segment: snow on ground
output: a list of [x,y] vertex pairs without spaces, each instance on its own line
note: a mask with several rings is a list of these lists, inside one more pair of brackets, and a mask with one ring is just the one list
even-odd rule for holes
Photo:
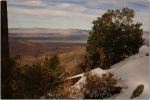
[[139,49],[139,54],[144,54],[149,53],[149,47],[145,45],[144,45],[140,48]]
[[[148,53],[149,53],[149,47],[145,46],[143,46],[139,49],[139,53],[135,55],[131,56],[124,60],[110,67],[112,68],[108,70],[103,70],[99,68],[97,68],[91,71],[93,73],[91,74],[96,74],[100,75],[109,71],[110,72],[114,73],[117,76],[121,78],[124,82],[125,86],[127,86],[127,88],[123,88],[120,94],[115,95],[110,98],[111,99],[129,99],[133,92],[136,88],[138,85],[143,84],[144,86],[144,90],[142,94],[138,97],[136,98],[141,99],[146,99],[150,97],[149,84],[149,56],[144,55]],[[85,79],[84,74],[80,74],[82,77],[75,85],[76,88],[80,89],[80,84],[84,83]]]

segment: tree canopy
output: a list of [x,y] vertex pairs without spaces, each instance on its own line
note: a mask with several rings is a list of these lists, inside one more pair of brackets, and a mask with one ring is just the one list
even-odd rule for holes
[[[142,24],[134,21],[133,19],[135,15],[135,11],[126,7],[121,10],[109,10],[100,17],[97,17],[97,19],[93,21],[93,24],[92,31],[90,31],[88,41],[87,39],[87,44],[86,48],[87,52],[87,55],[89,59],[91,68],[100,67],[105,68],[120,61],[129,56],[133,54],[137,53],[139,48],[143,43],[142,35],[143,31],[141,28],[141,26]],[[102,65],[100,61],[102,58],[101,54],[96,50],[99,48],[103,49],[103,50],[105,57],[103,57],[105,62],[105,65]]]

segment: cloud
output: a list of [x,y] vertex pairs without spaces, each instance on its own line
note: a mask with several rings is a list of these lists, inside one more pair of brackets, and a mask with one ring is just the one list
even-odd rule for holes
[[[27,27],[49,27],[54,28],[52,27],[61,28],[74,28],[91,29],[91,23],[96,17],[100,16],[109,9],[121,9],[126,6],[131,8],[135,10],[136,14],[135,19],[135,21],[142,22],[143,24],[143,29],[148,30],[149,19],[148,8],[148,4],[147,0],[120,0],[118,3],[118,0],[10,0],[12,1],[8,1],[8,13],[9,17],[10,27],[14,27],[18,26],[19,28],[18,23],[23,22],[27,24],[23,25],[23,26],[28,25]],[[25,21],[19,20],[23,18],[23,19]],[[19,22],[17,23],[14,21]]]
[[[98,15],[96,14],[90,14],[93,12],[97,11],[97,9],[93,10],[93,9],[91,10],[83,7],[79,5],[66,3],[61,3],[63,4],[52,5],[45,8],[39,9],[40,8],[36,9],[27,8],[13,7],[8,7],[8,10],[9,14],[22,14],[26,15],[24,14],[31,15],[42,15],[53,16],[57,16],[61,17],[62,15],[62,17],[66,16],[66,17],[68,16],[73,17],[88,18],[92,18]],[[99,10],[99,14],[101,12],[105,12],[102,10],[103,11]],[[89,12],[86,12],[87,11]]]
[[43,2],[37,0],[35,1],[27,1],[26,3],[27,5],[36,6],[47,6],[47,4]]
[[8,1],[8,4],[12,6],[25,6],[38,7],[46,7],[47,5],[48,4],[39,0],[11,0],[13,1]]

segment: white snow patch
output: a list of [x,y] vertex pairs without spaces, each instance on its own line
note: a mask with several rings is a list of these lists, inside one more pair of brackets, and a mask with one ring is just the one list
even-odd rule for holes
[[[143,46],[139,49],[139,53],[135,55],[131,56],[120,62],[110,67],[112,68],[108,70],[103,70],[99,68],[94,69],[90,72],[93,74],[102,75],[103,73],[110,72],[114,73],[117,76],[123,79],[125,83],[124,84],[129,88],[125,89],[122,89],[121,93],[113,96],[109,99],[129,99],[133,92],[136,88],[138,85],[143,84],[144,86],[144,90],[142,94],[138,97],[136,98],[141,99],[146,99],[150,97],[149,82],[149,56],[145,56],[146,53],[149,53],[149,47],[145,46]],[[82,77],[74,86],[79,90],[82,85],[80,84],[84,84],[86,78],[85,78],[84,74],[80,74],[80,78],[82,75]]]
[[[99,76],[107,72],[107,71],[100,68],[96,68],[90,71],[92,72],[89,72],[93,75],[95,75],[95,74]],[[82,76],[80,80],[75,84],[75,88],[76,86],[79,90],[82,85],[83,84],[85,83],[86,76],[85,78],[84,74],[82,74]],[[80,75],[81,75],[81,74],[80,73]]]
[[143,46],[139,48],[139,53],[141,54],[145,54],[149,53],[149,47],[145,45],[143,45]]
[[[148,58],[150,57],[146,56],[142,56],[142,58],[140,54],[139,54],[132,56],[127,59],[124,61],[120,62],[120,64],[121,65],[117,66],[119,64],[117,64],[111,67],[113,68],[109,70],[111,71],[116,75],[120,77],[124,80],[125,84],[128,88],[127,89],[123,89],[122,92],[115,97],[112,98],[116,99],[126,99],[130,98],[131,95],[138,85],[143,84],[144,86],[144,90],[142,94],[137,98],[141,99],[145,99],[149,98],[150,94],[149,87],[149,68],[147,67],[149,67],[148,63],[149,65]],[[131,60],[128,60],[129,59]]]

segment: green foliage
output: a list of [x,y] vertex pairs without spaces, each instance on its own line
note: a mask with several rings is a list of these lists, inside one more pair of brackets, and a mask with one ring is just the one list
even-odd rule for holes
[[100,17],[93,21],[93,25],[92,30],[89,34],[90,35],[87,42],[87,47],[86,47],[88,55],[88,56],[90,63],[92,69],[101,65],[100,62],[101,58],[98,52],[97,51],[98,48],[102,48],[104,49],[104,53],[106,57],[105,59],[106,61],[106,66],[101,66],[104,67],[109,66],[116,63],[133,54],[137,53],[139,48],[143,43],[142,34],[141,23],[135,23],[133,22],[134,14],[134,10],[128,8],[124,8],[120,11],[121,10],[109,10],[104,14]]
[[43,65],[53,69],[57,69],[55,68],[58,67],[60,63],[59,59],[60,58],[56,55],[52,56],[51,58],[47,57],[45,59],[43,63],[45,64]]
[[[63,72],[64,71],[60,68],[62,67],[58,67],[54,69],[50,67],[44,66],[42,63],[44,62],[38,63],[37,63],[30,65],[24,65],[26,66],[19,68],[20,67],[15,67],[17,66],[17,62],[16,64],[14,60],[13,65],[14,66],[12,77],[10,84],[13,90],[13,98],[17,98],[19,99],[23,98],[28,99],[33,99],[39,98],[43,96],[47,96],[49,92],[53,94],[57,92],[56,89],[59,85],[61,80],[59,77]],[[56,57],[52,58],[54,59]],[[55,60],[51,60],[53,61]],[[58,64],[57,66],[59,66]]]
[[12,86],[14,91],[14,98],[40,98],[42,96],[46,95],[55,88],[57,83],[59,80],[58,76],[54,76],[57,74],[52,73],[55,71],[48,69],[50,68],[40,66],[40,65],[35,64],[31,66],[26,66],[23,68],[16,68],[14,72],[15,72],[13,76],[13,79],[11,83]]

